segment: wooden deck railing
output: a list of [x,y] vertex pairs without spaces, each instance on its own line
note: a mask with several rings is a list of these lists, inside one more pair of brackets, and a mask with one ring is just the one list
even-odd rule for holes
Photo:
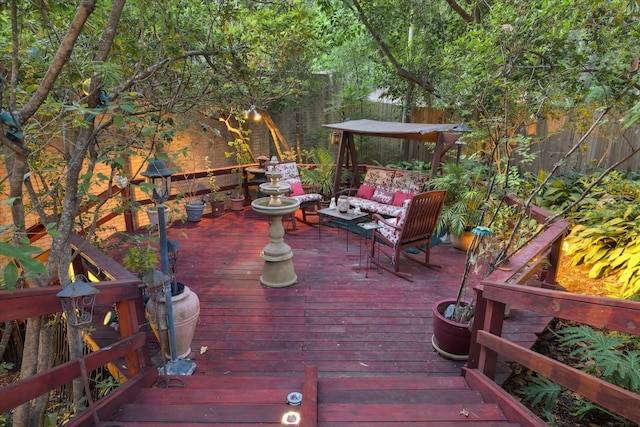
[[[495,376],[498,357],[517,363],[539,374],[609,410],[636,423],[640,422],[640,395],[618,387],[579,370],[520,346],[501,337],[506,305],[600,328],[639,336],[640,303],[567,293],[553,288],[561,250],[562,238],[569,224],[559,219],[515,256],[511,258],[505,269],[496,270],[475,288],[477,301],[469,360],[465,370],[465,378],[478,384],[480,388],[492,389],[488,384]],[[549,271],[542,288],[523,286],[545,259],[549,260]],[[537,207],[530,210],[530,216],[542,224],[550,215]],[[511,198],[510,203],[516,203],[517,199]],[[521,420],[524,426],[530,422]]]
[[[499,355],[535,371],[618,414],[636,422],[640,422],[640,397],[636,395],[501,338],[506,304],[552,316],[640,336],[637,323],[640,318],[640,303],[577,295],[543,287],[553,287],[559,262],[563,237],[569,225],[566,221],[558,220],[509,260],[504,269],[497,269],[475,288],[478,297],[469,360],[464,372],[466,380],[486,394],[485,398],[495,401],[501,399],[493,380]],[[127,381],[106,397],[95,403],[94,408],[100,419],[109,419],[121,404],[130,401],[140,388],[151,386],[158,378],[157,370],[152,365],[145,344],[149,337],[141,296],[142,284],[137,278],[82,239],[74,237],[71,245],[82,253],[74,263],[75,273],[90,272],[104,281],[95,284],[98,289],[97,305],[117,303],[121,340],[84,358],[85,365],[91,370],[125,356],[129,376]],[[4,413],[29,400],[81,376],[81,365],[77,359],[0,389],[0,413]],[[56,295],[60,287],[0,291],[0,322],[9,321],[59,312],[60,304]],[[540,419],[524,419],[513,400],[503,399],[503,411],[517,419],[521,417],[521,425],[540,425]],[[548,261],[549,270],[542,288],[524,286],[543,263]],[[88,426],[92,424],[92,411],[85,411],[71,420],[70,426]],[[550,214],[533,206],[529,211],[530,216],[542,224]],[[521,203],[516,199],[508,196],[507,203]]]
[[[106,397],[96,402],[93,407],[100,419],[108,419],[122,403],[122,396],[135,395],[136,390],[149,386],[155,382],[158,376],[157,369],[152,365],[148,351],[149,327],[145,318],[142,297],[142,282],[135,276],[80,238],[76,236],[71,240],[73,249],[82,251],[73,264],[75,274],[86,274],[90,272],[105,279],[92,284],[99,290],[96,300],[96,305],[108,306],[115,303],[118,314],[120,340],[82,358],[88,373],[124,357],[127,369],[127,381]],[[75,359],[6,386],[0,389],[0,413],[4,413],[28,401],[81,377],[83,369],[81,359]],[[61,303],[56,295],[60,290],[59,285],[45,288],[29,289],[20,289],[12,291],[0,291],[0,323],[61,312]],[[75,417],[69,425],[92,425],[93,413],[88,409]]]

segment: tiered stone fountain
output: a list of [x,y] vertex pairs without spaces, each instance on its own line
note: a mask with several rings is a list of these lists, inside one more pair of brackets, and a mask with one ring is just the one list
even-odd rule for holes
[[300,202],[295,199],[281,196],[290,191],[290,185],[280,182],[281,174],[276,171],[277,159],[275,155],[267,165],[266,177],[269,181],[259,185],[261,193],[270,196],[257,199],[252,202],[252,210],[269,216],[271,220],[269,230],[270,241],[260,253],[265,262],[260,280],[263,285],[269,287],[286,287],[297,283],[297,278],[292,261],[293,253],[289,245],[284,242],[284,228],[282,224],[282,216],[292,214],[298,209]]

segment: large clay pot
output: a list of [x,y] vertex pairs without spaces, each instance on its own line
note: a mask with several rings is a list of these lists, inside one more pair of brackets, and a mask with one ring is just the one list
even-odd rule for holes
[[437,301],[432,307],[433,315],[433,332],[432,343],[436,352],[447,358],[455,360],[466,360],[468,356],[471,338],[471,333],[468,323],[461,323],[455,322],[444,317],[444,311],[450,304],[454,304],[455,300],[449,299]]
[[461,235],[457,236],[451,234],[450,237],[451,243],[453,247],[460,250],[467,251],[473,239],[474,235],[471,231],[464,231]]
[[[183,290],[180,294],[173,296],[171,300],[172,304],[175,330],[176,336],[177,358],[187,358],[191,352],[191,344],[195,331],[199,316],[200,308],[199,299],[197,295],[191,291],[189,287],[185,286]],[[147,302],[146,306],[147,316],[155,336],[162,345],[165,351],[165,357],[171,360],[170,349],[170,345],[168,335],[167,318],[164,293],[160,292],[160,296],[158,296],[156,301],[152,298]],[[160,325],[159,331],[156,322]]]
[[187,221],[192,222],[197,222],[201,221],[205,207],[205,204],[200,202],[196,202],[194,203],[186,203],[185,208],[187,216]]

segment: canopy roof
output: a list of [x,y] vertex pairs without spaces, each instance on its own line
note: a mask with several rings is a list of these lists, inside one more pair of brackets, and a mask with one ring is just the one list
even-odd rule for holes
[[352,169],[351,180],[351,187],[359,187],[359,176],[357,172],[358,160],[353,135],[357,134],[399,139],[436,142],[432,161],[431,178],[439,167],[443,155],[452,148],[463,132],[471,131],[464,123],[454,124],[433,124],[388,122],[363,119],[361,120],[351,120],[340,123],[321,125],[324,127],[340,131],[340,138],[334,182],[334,194],[338,192],[341,182],[342,168],[346,167]]
[[461,128],[465,125],[459,124],[437,124],[409,123],[391,122],[362,119],[363,120],[352,120],[339,123],[322,125],[325,127],[352,133],[366,135],[424,141],[436,141],[438,134],[444,132],[449,132],[464,131],[467,127]]

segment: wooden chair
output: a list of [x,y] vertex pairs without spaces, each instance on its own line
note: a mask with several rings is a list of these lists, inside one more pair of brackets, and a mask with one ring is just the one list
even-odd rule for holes
[[[429,262],[431,237],[436,227],[446,196],[446,190],[436,190],[418,194],[411,199],[405,201],[406,209],[395,218],[387,219],[378,214],[374,214],[373,217],[381,227],[373,231],[369,255],[372,263],[400,277],[410,280],[412,275],[408,273],[400,272],[400,254],[427,267],[432,268],[440,267]],[[424,253],[424,260],[403,251],[408,248],[415,248]],[[387,264],[380,262],[380,252],[390,258],[393,265],[393,269]],[[391,252],[385,251],[382,246],[387,246],[391,248]]]
[[[275,168],[281,175],[280,182],[291,185],[291,192],[285,195],[300,201],[300,208],[302,215],[302,221],[307,224],[307,214],[310,212],[316,212],[319,208],[319,203],[322,198],[321,194],[313,193],[314,187],[307,187],[303,186],[300,178],[297,164],[294,162],[283,162],[276,164]],[[297,229],[295,213],[291,214],[292,228]]]

